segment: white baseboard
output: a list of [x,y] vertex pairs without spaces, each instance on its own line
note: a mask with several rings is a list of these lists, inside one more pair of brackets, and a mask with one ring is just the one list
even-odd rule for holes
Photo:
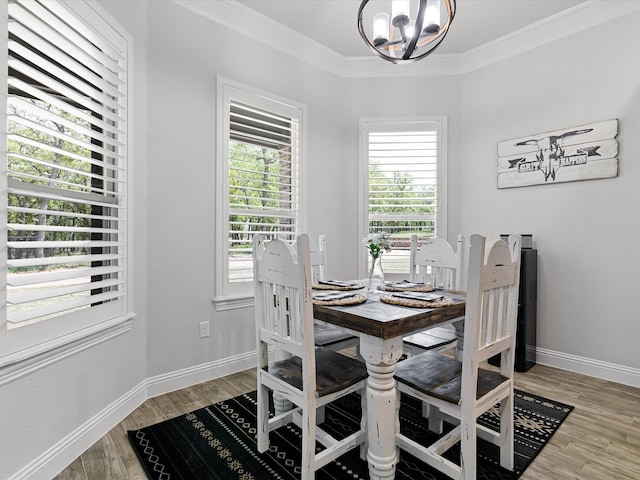
[[538,348],[536,349],[537,359],[537,363],[610,381],[640,388],[640,369],[620,365],[550,350]]
[[151,377],[147,379],[147,399],[194,385],[248,369],[256,367],[256,352],[252,351],[246,353],[207,363],[157,376]]
[[77,458],[88,448],[105,435],[116,425],[139,406],[146,398],[146,381],[143,381],[124,395],[68,435],[29,464],[12,476],[8,480],[26,480],[51,479]]
[[[8,480],[30,480],[49,479],[55,476],[138,407],[146,399],[255,367],[255,351],[148,378],[139,384],[37,458],[12,476]],[[640,388],[640,369],[633,368],[549,350],[537,348],[537,363]]]
[[256,356],[254,351],[240,355],[146,379],[111,404],[9,478],[8,480],[44,480],[51,479],[75,460],[88,448],[105,435],[147,399],[159,395],[251,368],[255,368]]

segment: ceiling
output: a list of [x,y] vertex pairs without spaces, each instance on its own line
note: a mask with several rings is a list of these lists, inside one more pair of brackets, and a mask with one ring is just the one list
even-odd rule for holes
[[[454,20],[447,36],[438,49],[437,54],[461,54],[471,51],[475,48],[532,25],[585,2],[585,0],[457,0],[457,8]],[[241,3],[278,23],[298,32],[344,57],[365,57],[374,55],[361,38],[357,28],[357,17],[360,0],[237,0]]]

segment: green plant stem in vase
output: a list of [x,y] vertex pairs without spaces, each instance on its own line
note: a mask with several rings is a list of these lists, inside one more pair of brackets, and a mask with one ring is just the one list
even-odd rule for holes
[[382,266],[382,253],[377,257],[371,256],[371,262],[369,271],[368,282],[368,292],[375,292],[380,289],[384,289],[384,272]]
[[385,233],[381,233],[370,236],[366,241],[366,246],[369,252],[371,258],[370,263],[368,281],[368,292],[375,292],[379,289],[377,288],[384,289],[384,272],[382,266],[382,253],[391,251],[391,247],[389,243],[389,235]]

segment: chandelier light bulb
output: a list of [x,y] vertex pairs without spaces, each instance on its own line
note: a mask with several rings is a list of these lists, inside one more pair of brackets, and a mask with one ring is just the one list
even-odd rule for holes
[[428,2],[426,7],[425,14],[425,21],[424,23],[425,27],[423,31],[426,33],[433,34],[437,33],[440,29],[440,0],[433,0]]
[[392,0],[392,21],[394,26],[398,27],[406,25],[409,23],[410,4],[409,0]]
[[405,34],[408,39],[410,39],[413,37],[415,30],[416,26],[414,21],[410,21],[406,26],[404,29]]
[[389,39],[389,33],[390,27],[389,14],[383,12],[379,12],[374,16],[373,33],[374,45],[378,46],[388,41]]

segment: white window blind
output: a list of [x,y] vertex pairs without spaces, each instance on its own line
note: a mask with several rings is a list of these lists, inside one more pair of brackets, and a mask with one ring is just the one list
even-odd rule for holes
[[365,237],[380,232],[389,233],[392,251],[383,255],[383,266],[386,273],[405,273],[408,269],[409,244],[411,235],[416,234],[423,239],[442,235],[442,212],[444,205],[443,159],[444,154],[442,121],[400,121],[396,122],[365,122],[364,127],[365,158],[367,175],[366,200],[366,218]]
[[100,25],[113,36],[113,29],[96,15],[92,19],[91,26],[58,2],[9,1],[8,10],[7,153],[6,201],[7,205],[7,310],[8,353],[79,330],[126,313],[127,234],[126,65],[126,43],[116,36],[115,41],[99,32]]
[[271,239],[277,238],[293,242],[300,229],[300,163],[302,112],[301,107],[272,98],[263,93],[256,93],[247,88],[223,83],[224,99],[224,151],[222,155],[223,169],[219,170],[221,179],[225,179],[226,199],[220,217],[225,226],[224,237],[219,236],[220,246],[225,245],[219,256],[224,267],[223,275],[219,280],[218,297],[252,295],[253,266],[252,259],[252,235],[260,233]]

